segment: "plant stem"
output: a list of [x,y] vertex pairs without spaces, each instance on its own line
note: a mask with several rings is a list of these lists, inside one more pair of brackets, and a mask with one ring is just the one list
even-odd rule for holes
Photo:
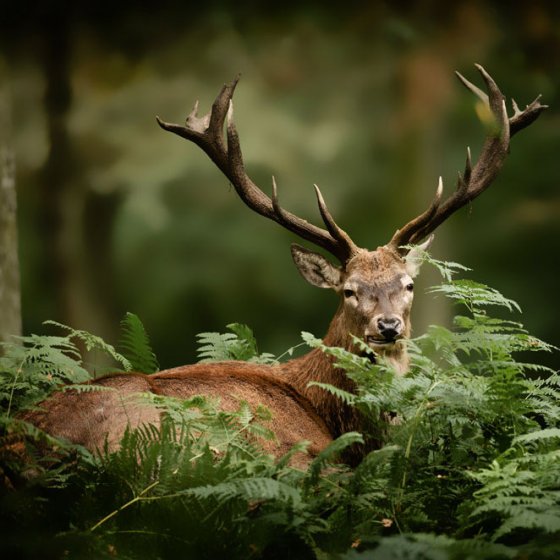
[[90,532],[94,531],[107,521],[125,509],[137,502],[141,500],[143,496],[153,488],[159,484],[159,480],[157,480],[144,489],[139,494],[116,510],[113,511],[103,518],[90,528]]

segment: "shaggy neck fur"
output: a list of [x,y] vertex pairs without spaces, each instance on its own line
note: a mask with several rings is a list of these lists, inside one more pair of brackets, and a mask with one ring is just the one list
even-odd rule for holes
[[[319,387],[308,387],[309,383],[313,381],[327,383],[349,392],[355,392],[356,387],[353,381],[348,378],[343,370],[334,367],[332,358],[319,349],[315,349],[301,357],[290,361],[280,366],[285,379],[295,387],[297,391],[306,396],[312,404],[321,418],[325,421],[333,437],[337,437],[346,432],[355,430],[361,432],[361,421],[359,415],[355,409],[345,404],[337,397]],[[350,351],[355,351],[354,343],[345,323],[341,305],[332,321],[324,341],[327,346],[340,347]],[[399,373],[404,374],[408,368],[408,358],[404,344],[398,343],[391,348],[381,354],[392,362]]]

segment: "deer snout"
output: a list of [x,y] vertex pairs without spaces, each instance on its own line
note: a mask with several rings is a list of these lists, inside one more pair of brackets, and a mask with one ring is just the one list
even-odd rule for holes
[[365,339],[368,344],[375,346],[388,345],[393,343],[398,339],[402,337],[404,330],[404,322],[399,316],[393,316],[379,315],[374,317],[365,332]]
[[398,317],[394,316],[384,316],[377,318],[376,323],[377,330],[380,336],[387,342],[392,342],[402,334],[403,328],[403,324],[402,320]]

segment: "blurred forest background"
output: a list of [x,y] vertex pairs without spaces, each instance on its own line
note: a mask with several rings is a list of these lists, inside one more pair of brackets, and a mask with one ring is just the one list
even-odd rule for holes
[[[431,252],[436,258],[457,261],[474,269],[469,276],[492,286],[519,302],[525,313],[520,318],[532,333],[558,346],[560,196],[557,158],[560,151],[560,2],[514,3],[483,1],[288,2],[161,1],[149,9],[132,2],[2,2],[0,12],[0,141],[16,155],[23,333],[44,332],[43,320],[53,319],[91,331],[115,343],[119,320],[126,310],[141,316],[164,368],[195,360],[195,333],[221,329],[230,322],[248,323],[255,331],[262,350],[278,353],[299,342],[302,329],[322,336],[337,306],[335,295],[306,285],[292,264],[289,247],[295,236],[248,210],[206,156],[193,145],[159,129],[154,116],[181,123],[197,99],[205,113],[223,83],[242,73],[236,96],[236,117],[249,174],[268,193],[273,173],[278,183],[283,207],[320,224],[312,183],[320,185],[333,214],[359,245],[375,248],[431,201],[440,174],[448,190],[454,189],[457,170],[463,169],[467,145],[477,156],[485,131],[475,115],[473,96],[458,83],[454,69],[480,85],[473,63],[482,63],[505,92],[523,107],[541,93],[550,110],[513,140],[511,156],[491,190],[439,229]],[[448,321],[450,310],[423,289],[438,278],[426,270],[415,296],[414,333],[420,335],[429,323]],[[549,365],[560,367],[556,356]]]

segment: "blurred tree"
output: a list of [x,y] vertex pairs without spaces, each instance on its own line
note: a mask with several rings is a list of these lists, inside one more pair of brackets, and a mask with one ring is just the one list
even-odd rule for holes
[[[16,215],[17,209],[17,201],[15,183],[15,155],[11,141],[11,128],[10,98],[8,89],[5,85],[4,69],[0,58],[0,115],[0,342],[6,341],[11,335],[21,335],[22,326],[21,317],[21,305],[17,225]],[[0,345],[0,355],[3,349]]]

